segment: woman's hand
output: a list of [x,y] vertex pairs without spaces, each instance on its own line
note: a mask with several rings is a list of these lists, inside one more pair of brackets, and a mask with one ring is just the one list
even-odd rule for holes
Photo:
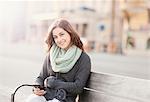
[[43,96],[46,92],[47,91],[41,90],[39,89],[41,88],[33,88],[33,93],[39,96]]
[[57,78],[54,76],[50,76],[46,78],[44,82],[44,87],[54,88],[55,87],[54,83]]

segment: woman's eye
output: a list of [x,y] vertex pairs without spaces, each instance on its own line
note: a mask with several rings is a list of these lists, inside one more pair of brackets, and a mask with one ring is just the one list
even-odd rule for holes
[[64,35],[64,33],[62,33],[59,35]]
[[58,37],[54,36],[52,37],[55,39]]

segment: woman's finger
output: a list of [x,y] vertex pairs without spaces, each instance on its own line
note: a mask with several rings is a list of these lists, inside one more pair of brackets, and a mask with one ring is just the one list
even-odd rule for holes
[[46,92],[47,91],[37,89],[36,90],[35,89],[33,93],[40,96],[44,95]]

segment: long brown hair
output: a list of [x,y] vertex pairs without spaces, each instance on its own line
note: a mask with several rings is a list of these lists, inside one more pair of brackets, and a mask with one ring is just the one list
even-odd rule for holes
[[76,32],[68,21],[64,19],[59,19],[55,21],[54,21],[51,26],[50,26],[48,31],[48,35],[45,42],[46,42],[46,43],[48,47],[48,50],[49,52],[52,46],[55,42],[54,43],[54,39],[52,35],[53,30],[57,27],[64,29],[67,33],[68,32],[71,38],[71,42],[74,46],[75,45],[83,51],[84,51],[83,46],[83,45],[82,41],[81,41],[79,36],[77,32]]

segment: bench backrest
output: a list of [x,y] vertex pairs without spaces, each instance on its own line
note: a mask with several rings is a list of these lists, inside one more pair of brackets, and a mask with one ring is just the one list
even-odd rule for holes
[[135,78],[120,76],[116,75],[104,74],[100,73],[96,73],[92,72],[86,87],[84,90],[84,91],[79,97],[79,102],[150,102],[150,80],[139,79]]

